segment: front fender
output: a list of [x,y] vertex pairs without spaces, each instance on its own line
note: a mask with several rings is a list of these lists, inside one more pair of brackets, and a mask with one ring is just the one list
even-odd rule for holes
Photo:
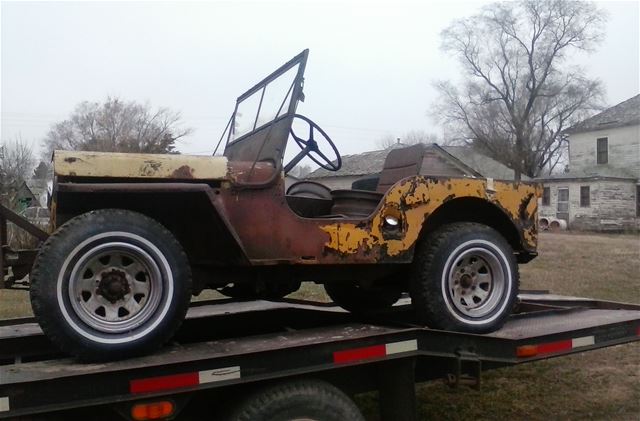
[[111,208],[126,209],[144,214],[158,221],[171,231],[182,245],[192,264],[212,265],[221,264],[248,264],[248,259],[235,233],[232,229],[215,199],[218,187],[203,183],[56,183],[54,187],[54,204],[51,209],[56,209],[52,216],[59,225],[80,214],[94,210]]

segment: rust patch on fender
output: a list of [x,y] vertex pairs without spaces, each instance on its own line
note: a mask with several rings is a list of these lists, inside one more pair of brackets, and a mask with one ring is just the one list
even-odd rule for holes
[[194,178],[193,174],[194,170],[190,167],[187,165],[183,165],[177,169],[172,173],[172,177],[181,179],[185,179]]

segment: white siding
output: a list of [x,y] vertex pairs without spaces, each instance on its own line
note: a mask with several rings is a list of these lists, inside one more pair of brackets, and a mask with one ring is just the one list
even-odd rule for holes
[[571,134],[569,139],[570,143],[570,169],[572,172],[584,169],[596,169],[600,166],[596,163],[596,146],[598,138],[608,137],[608,162],[606,165],[611,168],[622,169],[632,172],[636,177],[640,177],[640,125],[629,126],[575,134]]

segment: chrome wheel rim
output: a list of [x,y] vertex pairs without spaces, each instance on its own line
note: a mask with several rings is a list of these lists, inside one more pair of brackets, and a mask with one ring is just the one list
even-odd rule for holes
[[501,303],[501,299],[504,293],[506,285],[506,274],[500,259],[488,249],[476,247],[465,250],[455,258],[448,272],[448,290],[450,300],[458,312],[466,316],[474,318],[481,318],[491,314]]
[[71,272],[69,282],[69,297],[74,312],[81,321],[91,328],[104,333],[115,334],[129,332],[147,322],[155,316],[162,300],[163,290],[162,273],[157,263],[149,253],[136,245],[123,242],[107,242],[95,246],[87,251],[77,260]]

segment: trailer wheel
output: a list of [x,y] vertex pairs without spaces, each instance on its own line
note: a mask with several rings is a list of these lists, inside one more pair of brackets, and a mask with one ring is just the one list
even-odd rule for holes
[[171,337],[184,319],[191,298],[191,275],[188,260],[180,245],[171,233],[156,221],[139,213],[123,210],[108,209],[94,211],[77,216],[60,227],[44,244],[36,258],[31,276],[31,300],[34,313],[45,334],[64,351],[85,360],[101,360],[118,359],[150,352],[156,349]]
[[313,380],[298,380],[268,387],[250,396],[238,406],[229,420],[234,421],[282,421],[303,420],[326,421],[365,421],[354,402],[341,391],[332,385],[323,381]]
[[324,284],[325,291],[333,301],[341,307],[353,313],[370,313],[387,309],[393,306],[400,298],[402,294],[402,290],[395,285],[386,284],[366,286],[359,283],[358,282],[332,282]]
[[411,282],[411,295],[414,308],[421,322],[432,328],[479,333],[494,331],[502,326],[511,312],[518,294],[519,280],[518,269],[513,251],[505,239],[495,230],[487,226],[475,223],[455,223],[443,227],[431,234],[417,247]]

